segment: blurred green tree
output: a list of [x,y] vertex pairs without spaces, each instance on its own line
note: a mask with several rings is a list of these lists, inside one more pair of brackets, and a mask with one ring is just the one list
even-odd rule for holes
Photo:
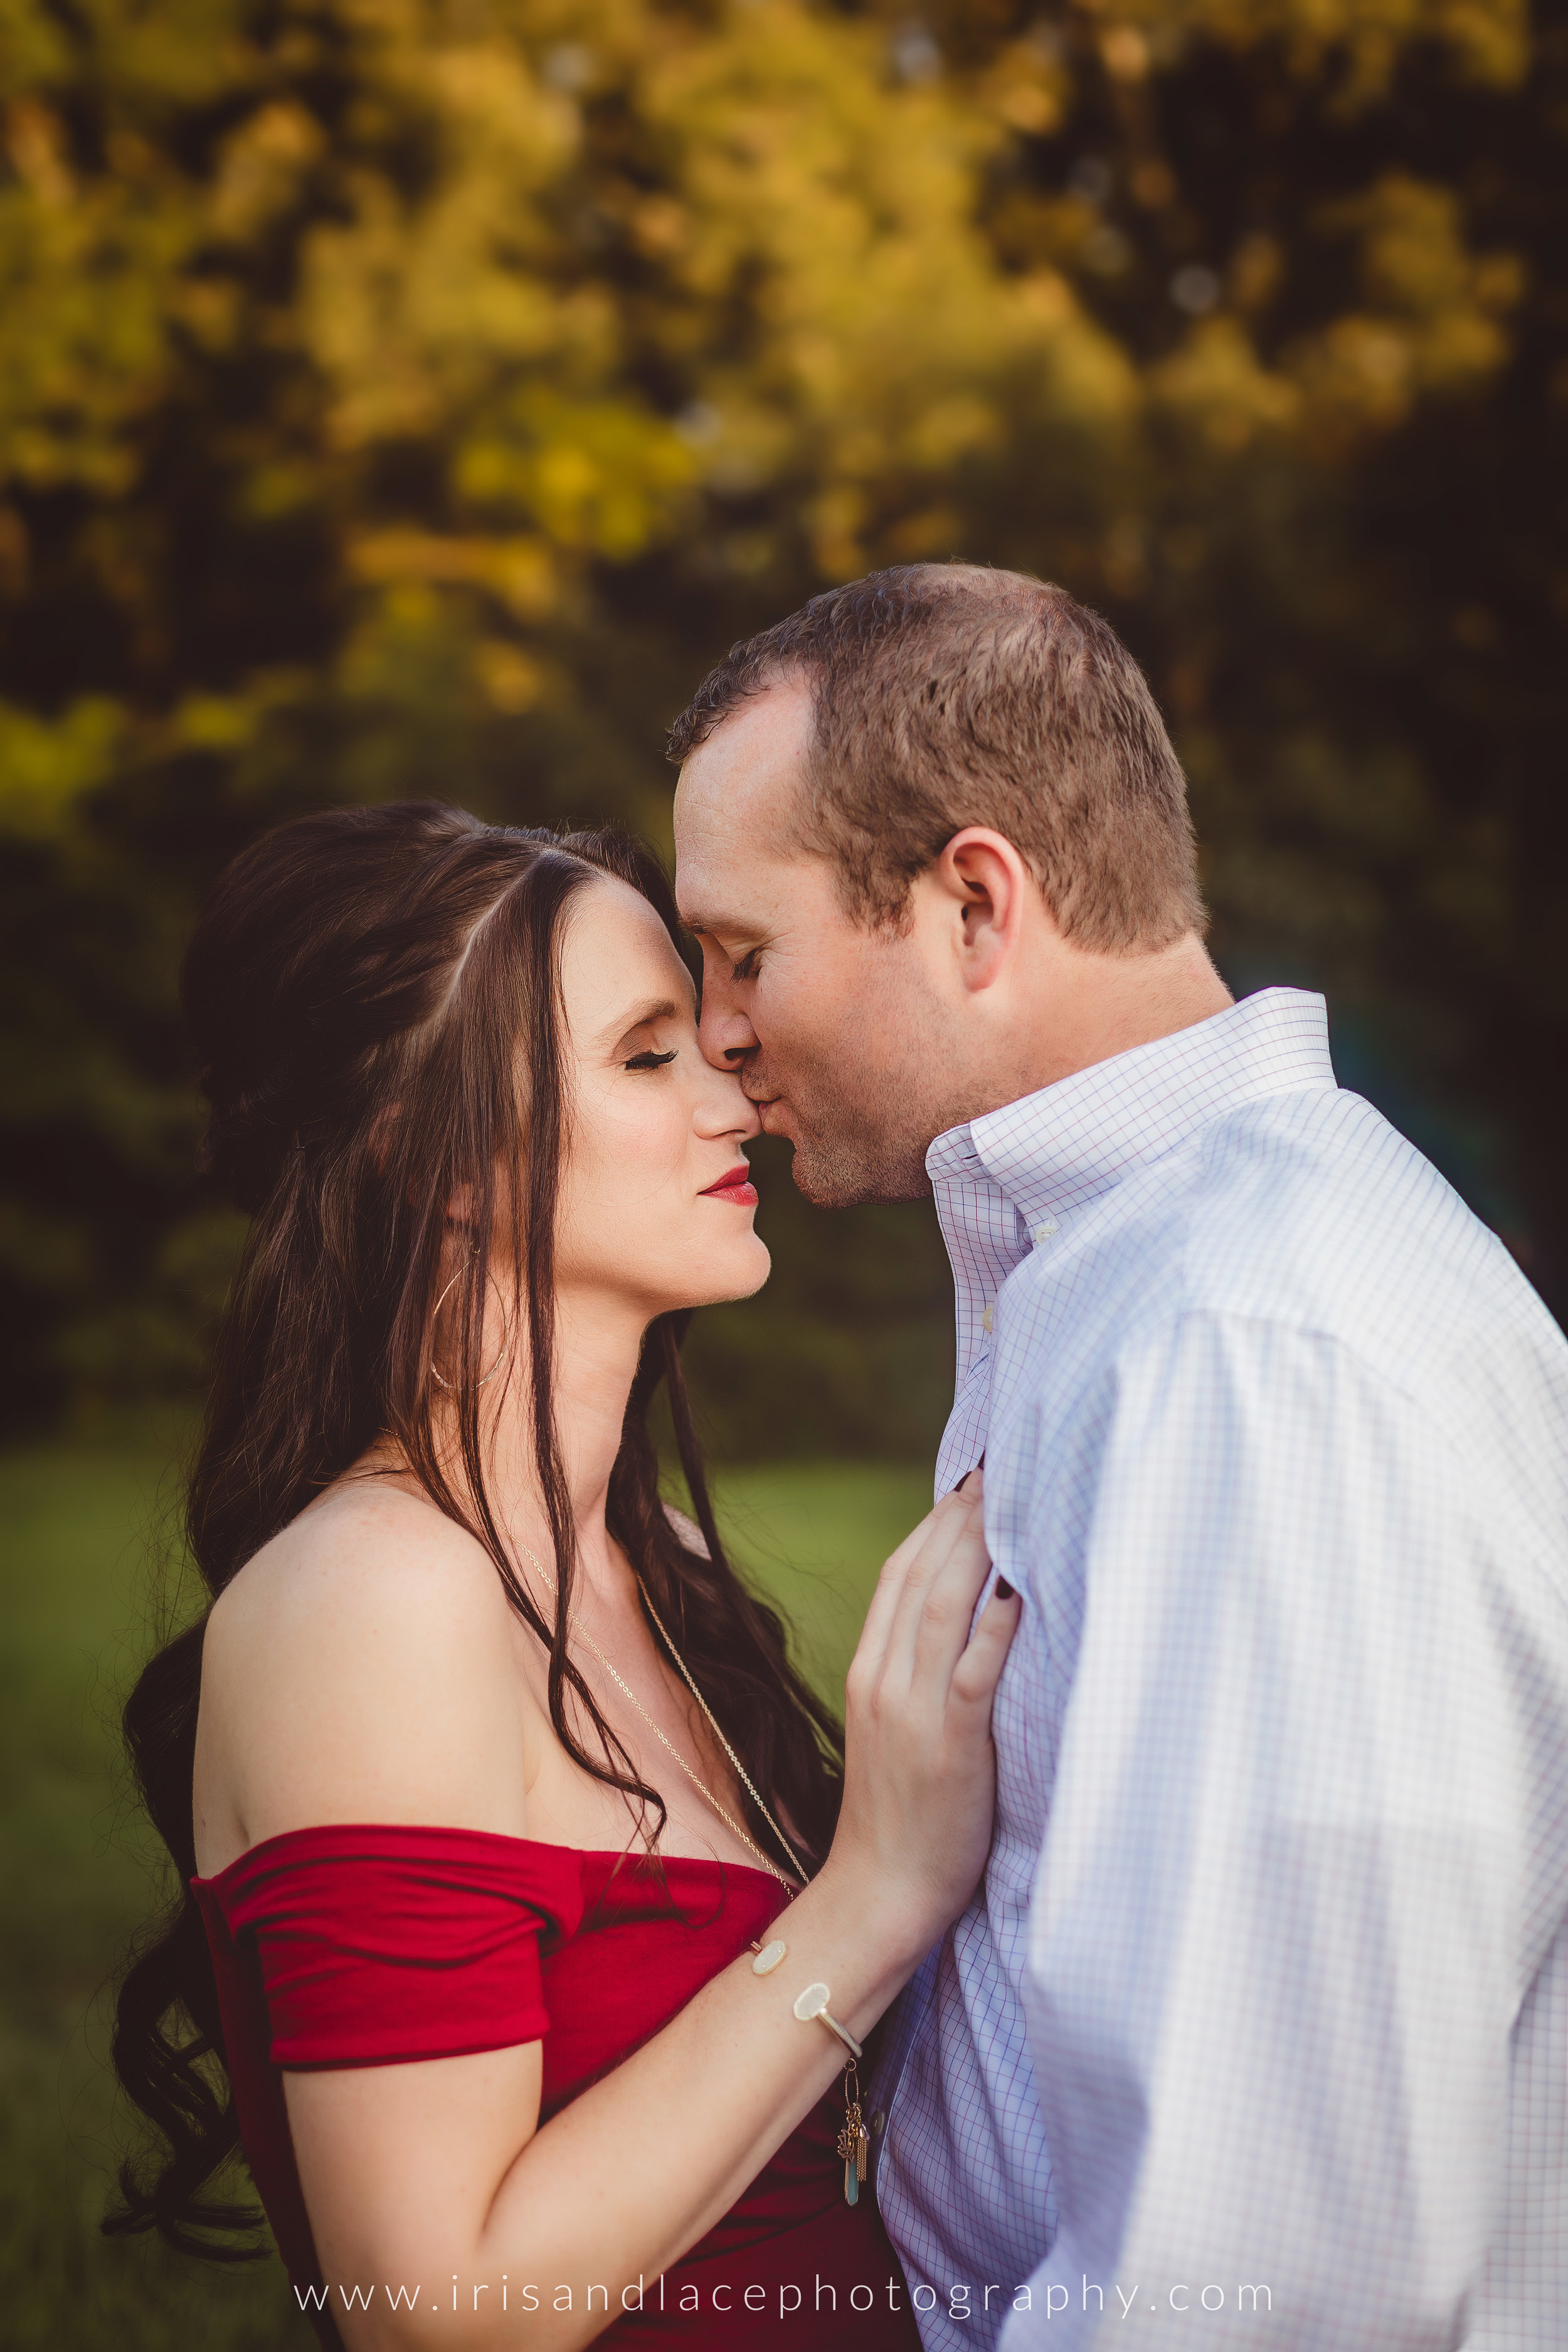
[[[188,1175],[195,1116],[173,1006],[180,937],[215,866],[256,827],[321,800],[435,792],[516,822],[614,815],[668,838],[660,731],[721,646],[834,580],[883,562],[959,553],[1056,575],[1110,613],[1152,670],[1192,772],[1221,961],[1238,982],[1301,978],[1332,987],[1348,1074],[1404,1118],[1563,1301],[1562,842],[1563,426],[1568,402],[1568,22],[1500,0],[1109,0],[1039,12],[1009,0],[836,8],[744,0],[10,0],[1,11],[0,802],[5,1008],[0,1284],[16,1349],[0,1411],[13,1421],[99,1398],[188,1386],[236,1233]],[[928,1215],[910,1210],[817,1219],[789,1198],[773,1164],[782,1278],[760,1307],[710,1317],[695,1339],[718,1436],[734,1451],[921,1444],[939,1411],[945,1293]]]

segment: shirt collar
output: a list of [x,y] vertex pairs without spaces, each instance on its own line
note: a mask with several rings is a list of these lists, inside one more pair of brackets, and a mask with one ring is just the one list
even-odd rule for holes
[[1240,1103],[1281,1092],[1335,1088],[1322,996],[1289,988],[1270,987],[1194,1025],[1095,1065],[935,1139],[925,1160],[931,1178],[990,1178],[1026,1219],[1069,1211],[1108,1189],[1135,1164],[1169,1150]]
[[1322,996],[1288,988],[1270,987],[1194,1025],[1095,1065],[936,1138],[925,1160],[955,1278],[959,1388],[988,1352],[990,1302],[1010,1273],[1034,1247],[1055,1237],[1070,1213],[1106,1192],[1135,1165],[1171,1150],[1242,1102],[1282,1092],[1335,1088]]
[[952,1274],[957,1343],[957,1386],[938,1465],[938,1495],[981,1461],[989,1418],[992,1302],[1016,1265],[1072,1230],[1072,1215],[1146,1160],[1155,1160],[1239,1104],[1268,1095],[1334,1088],[1333,1064],[1328,1061],[1328,1015],[1321,998],[1297,988],[1266,988],[1208,1019],[1100,1062],[938,1137],[925,1158]]

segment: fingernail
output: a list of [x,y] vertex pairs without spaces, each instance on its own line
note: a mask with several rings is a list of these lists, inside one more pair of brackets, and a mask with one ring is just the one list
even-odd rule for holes
[[1005,1601],[1015,1597],[1015,1589],[1005,1579],[998,1578],[994,1589],[995,1597]]

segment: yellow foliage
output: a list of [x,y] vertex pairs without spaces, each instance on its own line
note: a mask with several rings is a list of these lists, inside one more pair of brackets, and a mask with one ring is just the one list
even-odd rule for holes
[[364,535],[352,543],[351,561],[359,579],[381,588],[453,585],[487,590],[520,618],[534,621],[548,612],[555,601],[556,575],[551,547],[542,538],[465,538],[406,529],[394,529]]
[[1216,452],[1235,452],[1246,447],[1260,431],[1277,432],[1294,424],[1301,407],[1301,396],[1295,383],[1263,366],[1241,322],[1218,317],[1194,324],[1177,351],[1151,373],[1151,394],[1163,408],[1178,416]]
[[1173,35],[1216,37],[1238,47],[1279,41],[1301,79],[1316,77],[1330,58],[1343,57],[1347,68],[1340,100],[1352,110],[1381,95],[1401,54],[1415,43],[1432,42],[1447,54],[1455,69],[1467,79],[1504,88],[1519,83],[1528,68],[1530,21],[1525,0],[1123,0],[1123,14],[1169,41]]
[[[227,1262],[220,1230],[124,1264],[128,1194],[184,1184],[189,1105],[171,1086],[173,968],[197,873],[250,828],[306,800],[437,791],[524,823],[609,813],[660,834],[669,807],[657,730],[727,638],[869,564],[959,553],[1047,571],[1132,625],[1192,772],[1219,929],[1306,971],[1331,938],[1358,957],[1419,905],[1416,961],[1453,939],[1452,1028],[1474,1034],[1476,974],[1553,935],[1549,901],[1506,918],[1520,875],[1553,873],[1548,631],[1568,606],[1547,509],[1557,288],[1552,190],[1534,163],[1561,136],[1549,31],[1531,77],[1524,0],[0,0],[0,835],[9,839],[10,998],[48,1012],[11,1116],[67,1122],[73,1186],[97,1183],[93,1251],[53,1250],[44,1223],[60,1139],[24,1154],[38,1200],[0,1210],[0,1250],[166,1326]],[[1510,1067],[1551,1065],[1534,1020],[1558,983],[1545,963],[1491,1031]],[[103,1318],[51,1332],[55,1360],[141,1367],[175,1341],[107,1342]],[[1494,780],[1511,814],[1489,836],[1476,811]],[[1517,342],[1531,359],[1470,424]],[[82,1176],[80,1121],[113,1146]],[[1424,405],[1423,428],[1363,461]],[[65,973],[41,980],[58,931]]]
[[37,488],[71,483],[110,496],[128,485],[135,467],[125,428],[158,397],[169,379],[168,316],[179,274],[196,241],[199,223],[167,201],[167,174],[150,158],[138,154],[115,175],[83,184],[71,172],[63,129],[52,110],[27,99],[11,106],[5,128],[13,179],[0,187],[0,319],[4,319],[5,364],[0,370],[0,476]]
[[104,697],[81,698],[52,723],[11,705],[0,704],[0,830],[18,839],[47,840],[66,828],[80,795],[105,782],[113,770],[124,722],[117,707]]
[[1310,428],[1316,440],[1330,445],[1364,429],[1386,429],[1401,421],[1419,395],[1462,393],[1491,374],[1510,354],[1503,316],[1522,292],[1522,271],[1513,256],[1473,256],[1464,240],[1461,205],[1453,191],[1390,173],[1357,201],[1333,208],[1323,226],[1354,235],[1360,239],[1365,308],[1342,315],[1292,353],[1292,372],[1305,394]]
[[220,238],[242,244],[263,231],[297,196],[302,177],[321,154],[326,140],[321,125],[300,103],[268,103],[241,124],[225,144],[221,163],[211,194],[209,218],[212,230]]
[[685,354],[697,362],[714,427],[704,452],[706,478],[724,488],[742,475],[756,484],[806,473],[819,483],[810,511],[819,566],[828,574],[861,565],[889,505],[921,507],[954,463],[997,442],[1005,428],[1005,383],[1021,373],[1073,406],[1089,347],[1106,374],[1102,341],[1062,287],[1055,302],[1001,277],[973,219],[973,182],[1002,134],[957,89],[927,85],[889,91],[879,34],[776,0],[732,13],[719,37],[668,50],[647,87],[648,119],[663,132],[690,234],[672,268],[675,333],[689,337],[694,310],[723,305],[743,286],[752,288],[757,331],[733,361],[716,334]]
[[[362,137],[338,173],[343,215],[311,229],[302,250],[302,295],[289,329],[330,390],[326,429],[338,454],[358,464],[378,446],[437,443],[453,504],[450,550],[438,562],[430,529],[377,528],[355,539],[361,576],[443,579],[492,590],[520,616],[542,610],[537,583],[586,560],[626,561],[685,526],[693,490],[734,496],[797,478],[814,487],[803,505],[824,572],[854,568],[887,531],[903,546],[929,539],[948,469],[1003,441],[1022,383],[1039,418],[1102,429],[1132,411],[1136,372],[1058,278],[1005,278],[973,215],[975,179],[1015,124],[1056,104],[1048,59],[1021,44],[978,102],[957,84],[889,89],[880,30],[780,0],[732,10],[700,30],[636,0],[561,14],[543,40],[537,10],[511,0],[453,36],[446,11],[423,0],[360,0]],[[212,204],[225,235],[259,227],[318,152],[307,127],[274,103],[230,139]],[[584,96],[615,89],[637,125],[642,168],[585,142]],[[480,547],[521,527],[552,551],[521,598]],[[651,272],[640,294],[617,289],[598,249],[624,236]],[[644,362],[690,388],[684,411],[672,419],[638,389]],[[397,142],[370,137],[395,121],[433,161],[415,184],[399,176]],[[740,570],[756,559],[743,538],[731,550]]]
[[[1137,219],[1115,226],[1091,192],[1019,188],[986,211],[1018,145],[1062,128],[1089,55],[1132,122],[1184,44],[1283,45],[1295,73],[1360,104],[1413,42],[1437,43],[1458,76],[1503,84],[1521,70],[1525,20],[1516,0],[1121,0],[1089,13],[1078,48],[1049,25],[994,45],[971,72],[944,71],[931,43],[901,71],[885,22],[795,0],[748,0],[686,13],[654,0],[327,0],[263,50],[238,0],[94,0],[75,50],[43,0],[12,0],[0,23],[10,177],[0,181],[0,472],[23,493],[71,486],[102,503],[88,539],[108,592],[133,614],[149,596],[149,547],[124,516],[149,430],[199,363],[279,373],[276,409],[226,444],[234,514],[248,525],[319,517],[360,600],[341,638],[335,691],[374,693],[416,673],[419,645],[489,711],[534,709],[547,668],[519,642],[577,611],[591,572],[687,542],[709,573],[755,582],[803,558],[823,581],[963,542],[966,478],[1012,472],[1021,493],[1072,465],[1096,513],[1081,526],[1089,578],[1138,594],[1162,526],[1140,510],[1156,470],[1145,426],[1175,424],[1211,464],[1271,437],[1332,453],[1498,369],[1521,277],[1511,256],[1472,252],[1456,193],[1389,172],[1318,226],[1360,255],[1361,294],[1279,360],[1259,352],[1293,257],[1260,228],[1207,270],[1216,307],[1152,363],[1092,310],[1131,267]],[[100,701],[0,732],[17,824],[67,805],[112,735]],[[226,691],[184,699],[174,736],[212,747],[244,739],[254,700]],[[78,70],[109,98],[99,160],[76,150],[59,92]],[[1171,164],[1134,139],[1126,185],[1145,218],[1182,203]],[[195,102],[227,124],[206,154],[162,137],[168,110]],[[349,97],[329,118],[312,76],[329,55]],[[0,572],[26,571],[26,537],[13,516]],[[1162,348],[1174,318],[1158,279]]]

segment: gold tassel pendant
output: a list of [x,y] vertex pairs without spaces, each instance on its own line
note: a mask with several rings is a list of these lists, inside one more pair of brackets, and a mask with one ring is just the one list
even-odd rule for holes
[[868,2179],[868,2135],[862,2116],[858,2072],[852,2060],[844,2073],[844,2093],[847,2113],[837,2144],[837,2154],[844,2161],[844,2193],[846,2203],[853,2207],[858,2203],[860,2185]]

